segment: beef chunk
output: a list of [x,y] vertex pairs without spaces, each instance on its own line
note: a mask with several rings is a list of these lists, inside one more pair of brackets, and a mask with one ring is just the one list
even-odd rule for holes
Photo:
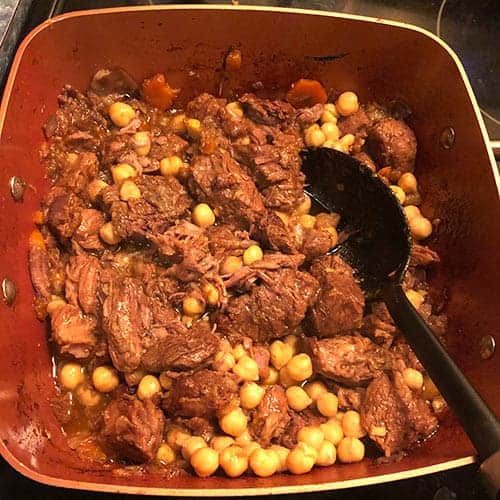
[[327,418],[316,414],[311,410],[309,409],[299,412],[289,409],[290,420],[284,431],[278,439],[279,444],[291,449],[297,442],[297,434],[302,427],[306,426],[318,426],[327,421]]
[[96,327],[96,320],[88,316],[84,316],[79,308],[71,304],[65,304],[57,309],[52,315],[51,320],[52,335],[53,339],[60,348],[61,353],[68,353],[77,358],[87,358],[96,344],[97,340],[94,332]]
[[338,398],[338,402],[339,408],[345,411],[350,410],[354,410],[358,411],[361,407],[365,394],[365,389],[360,387],[355,388],[339,387],[336,393]]
[[215,417],[217,412],[229,404],[234,398],[238,396],[238,388],[237,377],[230,373],[203,369],[194,373],[189,373],[181,374],[178,378],[174,379],[172,387],[170,392],[163,402],[163,408],[171,415],[186,417],[201,417],[209,419]]
[[250,239],[248,232],[243,230],[238,230],[226,225],[220,226],[212,226],[206,229],[206,233],[208,240],[210,252],[219,260],[228,256],[241,256],[248,247],[256,243],[254,240]]
[[265,209],[262,198],[251,178],[246,174],[242,168],[229,154],[224,152],[214,154],[210,156],[198,156],[193,160],[191,169],[194,188],[202,198],[213,208],[217,209],[219,213],[219,220],[240,229],[247,229],[265,213]]
[[89,314],[96,314],[97,308],[97,296],[101,267],[98,259],[85,253],[70,257],[66,270],[66,282],[65,291],[68,302],[80,306],[84,313]]
[[252,345],[249,349],[249,353],[251,357],[255,360],[258,366],[259,372],[259,377],[261,380],[266,379],[269,375],[269,371],[270,353],[267,347],[262,345]]
[[150,159],[160,161],[164,158],[172,156],[178,156],[183,157],[189,145],[189,143],[174,133],[168,133],[153,138],[150,152],[148,156]]
[[81,212],[81,221],[72,238],[83,248],[87,250],[103,250],[103,245],[99,237],[99,229],[105,223],[104,215],[101,211],[93,209],[83,209]]
[[186,108],[186,114],[190,117],[202,120],[208,117],[215,117],[226,104],[226,100],[214,97],[213,95],[206,93],[202,93],[189,102]]
[[49,256],[45,247],[35,243],[30,242],[29,251],[29,267],[31,280],[37,296],[46,300],[47,302],[51,297],[51,291],[49,273]]
[[378,344],[386,346],[390,346],[397,332],[397,330],[386,306],[384,302],[375,302],[371,304],[371,312],[364,317],[363,318],[362,333],[372,339]]
[[[99,167],[97,157],[94,153],[84,152],[78,155],[74,158],[68,160],[64,163],[65,168],[60,172],[60,176],[57,181],[57,185],[64,188],[69,191],[78,195],[83,199],[87,199],[87,190],[88,184],[98,175]],[[71,154],[67,156],[71,158]]]
[[423,372],[424,368],[410,347],[402,336],[398,336],[395,340],[393,344],[390,349],[390,351],[393,357],[393,368],[401,372],[406,368],[412,368]]
[[345,117],[341,117],[338,121],[338,125],[341,136],[346,134],[350,134],[354,135],[363,139],[366,138],[367,132],[367,128],[371,125],[372,121],[363,108],[361,107],[357,112],[349,116]]
[[259,98],[252,94],[244,94],[239,100],[242,104],[246,114],[250,119],[259,124],[268,125],[279,125],[288,120],[295,113],[295,109],[290,104],[283,101],[273,101]]
[[47,215],[47,224],[49,228],[60,241],[64,242],[74,234],[81,222],[83,203],[74,193],[67,193],[55,197],[48,206]]
[[197,280],[206,275],[217,268],[217,262],[211,254],[209,247],[209,241],[203,230],[197,226],[185,220],[168,229],[164,234],[154,238],[161,254],[169,259],[173,264],[169,270],[168,274],[184,282],[189,282]]
[[130,372],[139,367],[143,350],[142,339],[144,331],[149,329],[151,319],[147,304],[147,299],[138,280],[131,278],[122,279],[115,275],[109,285],[109,289],[103,304],[102,313],[103,318],[102,325],[104,330],[107,335],[108,347],[112,362],[117,369],[124,372]]
[[384,369],[389,367],[390,358],[387,351],[375,344],[367,338],[357,335],[340,335],[332,338],[320,340],[313,337],[306,339],[306,345],[310,353],[315,371],[324,376],[342,384],[353,386],[365,384],[381,373]]
[[425,267],[440,262],[440,259],[438,254],[427,246],[416,244],[412,244],[410,259],[410,266],[421,266]]
[[253,287],[249,293],[230,299],[226,310],[218,317],[219,332],[223,333],[236,342],[243,337],[250,337],[253,341],[263,343],[282,337],[292,332],[304,318],[307,309],[317,291],[317,281],[308,273],[292,269],[281,269],[275,272],[269,272],[261,285]]
[[103,412],[103,424],[101,433],[106,443],[114,449],[120,458],[129,460],[133,462],[140,463],[151,461],[154,457],[162,441],[165,419],[162,411],[150,400],[140,401],[135,397],[124,394],[109,403]]
[[186,418],[178,417],[174,421],[175,424],[187,429],[192,435],[201,437],[208,442],[216,433],[216,429],[213,423],[209,420],[205,418],[199,417]]
[[309,107],[303,108],[299,110],[296,116],[297,121],[302,127],[306,127],[313,124],[318,121],[323,113],[324,109],[324,105],[319,103]]
[[310,324],[320,337],[328,337],[353,331],[361,326],[364,304],[364,296],[359,286],[354,279],[352,268],[337,255],[323,257],[314,262],[311,268],[311,274],[319,280],[321,286],[320,291],[309,313]]
[[409,389],[404,383],[399,373],[395,373],[395,379],[393,384],[387,375],[382,374],[372,381],[367,389],[365,398],[361,408],[361,421],[369,436],[380,447],[387,457],[409,448],[418,440],[429,436],[437,427],[438,422],[425,402]]
[[151,372],[160,372],[166,370],[188,370],[198,368],[207,364],[218,349],[220,341],[218,337],[211,332],[210,325],[204,321],[196,322],[191,329],[187,329],[179,319],[175,318],[168,325],[153,328],[152,332],[143,341],[145,351],[142,357],[142,367]]
[[[298,247],[303,254],[307,257],[308,261],[325,255],[332,247],[332,239],[330,234],[326,231],[314,228],[303,229],[302,227],[302,238]],[[297,236],[297,231],[293,233]]]
[[277,438],[281,435],[287,426],[290,419],[288,412],[288,407],[287,400],[284,389],[278,385],[272,385],[267,388],[263,398],[257,407],[251,414],[251,421],[249,425],[250,432],[256,441],[258,441],[264,448],[270,445],[272,439]]
[[285,253],[295,253],[298,251],[296,241],[294,237],[287,227],[277,214],[271,211],[267,211],[257,222],[253,229],[252,236],[261,241],[273,250],[276,250]]
[[373,125],[370,130],[366,142],[366,148],[371,157],[381,166],[390,166],[395,169],[404,172],[413,171],[415,162],[417,147],[417,143],[414,132],[408,127],[404,121],[388,117],[379,121]]

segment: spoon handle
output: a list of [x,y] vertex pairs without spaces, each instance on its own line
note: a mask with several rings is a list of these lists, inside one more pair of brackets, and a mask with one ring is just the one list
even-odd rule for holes
[[483,478],[487,484],[487,488],[495,499],[500,489],[500,478],[498,474],[491,474],[491,465],[495,468],[500,467],[500,425],[499,421],[460,370],[434,334],[408,300],[401,286],[390,282],[383,291],[383,295],[390,314],[430,376],[460,421],[463,427],[484,463],[481,469]]

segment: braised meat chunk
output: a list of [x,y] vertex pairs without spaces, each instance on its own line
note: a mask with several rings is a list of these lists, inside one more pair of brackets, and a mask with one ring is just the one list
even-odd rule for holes
[[322,337],[330,337],[340,334],[352,332],[361,326],[364,306],[364,296],[354,277],[352,268],[337,255],[320,258],[311,266],[311,274],[319,280],[321,286],[320,291],[309,313],[309,318],[311,325],[317,334]]
[[103,413],[103,424],[101,432],[101,436],[108,445],[112,446],[120,458],[126,459],[138,463],[148,462],[153,459],[161,443],[165,422],[165,418],[162,411],[149,400],[141,401],[132,396],[123,395],[108,404]]

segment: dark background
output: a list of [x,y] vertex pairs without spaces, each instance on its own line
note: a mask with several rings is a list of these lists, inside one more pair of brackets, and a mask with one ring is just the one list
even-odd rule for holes
[[[476,2],[460,0],[320,0],[315,1],[285,0],[281,1],[241,1],[240,4],[268,5],[317,9],[386,18],[418,25],[442,37],[456,51],[465,67],[479,102],[491,139],[500,140],[500,78],[500,55],[498,38],[500,23],[500,0],[480,0]],[[303,495],[276,496],[276,498],[315,500],[321,498],[340,500],[371,500],[380,498],[410,500],[484,500],[486,496],[478,477],[476,464],[450,471],[402,481],[334,492]],[[61,13],[84,9],[136,5],[151,5],[177,3],[196,3],[200,4],[231,3],[222,1],[173,2],[157,0],[118,1],[106,0],[0,0],[0,14],[6,21],[6,29],[0,32],[0,83],[3,87],[11,59],[20,40],[34,27],[48,18]],[[112,497],[118,499],[131,497],[124,495],[116,495],[69,490],[41,485],[21,476],[0,458],[0,500],[22,499],[26,498],[60,500],[99,500]]]

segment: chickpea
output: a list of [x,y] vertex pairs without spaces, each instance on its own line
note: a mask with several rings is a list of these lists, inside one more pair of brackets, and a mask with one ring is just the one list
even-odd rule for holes
[[336,419],[330,419],[329,421],[320,425],[320,427],[324,434],[325,440],[329,441],[336,446],[341,440],[344,436],[341,423]]
[[355,140],[355,136],[352,134],[346,134],[340,138],[339,141],[342,147],[343,147],[348,150],[354,144]]
[[141,192],[139,188],[133,181],[129,180],[125,180],[122,184],[120,190],[120,196],[121,200],[126,201],[137,199],[141,198]]
[[232,370],[235,365],[235,361],[234,356],[230,353],[220,351],[216,354],[213,365],[216,370],[223,371],[228,371]]
[[242,447],[243,447],[253,442],[254,442],[253,439],[247,427],[245,431],[235,438],[235,443]]
[[258,261],[262,260],[263,256],[263,252],[259,245],[251,245],[243,252],[243,264],[248,266]]
[[272,385],[277,383],[279,379],[279,372],[273,367],[269,367],[269,372],[268,376],[261,382],[265,385]]
[[344,437],[340,442],[337,447],[337,455],[340,462],[345,463],[353,463],[361,461],[364,457],[365,449],[364,445],[358,438],[354,437]]
[[286,344],[291,346],[293,355],[295,355],[298,349],[298,339],[297,335],[293,334],[290,334],[283,338],[283,342]]
[[421,215],[420,209],[417,206],[413,205],[408,205],[403,208],[406,217],[408,221],[411,221],[412,219]]
[[175,452],[167,443],[162,443],[159,448],[156,454],[156,461],[162,465],[166,465],[170,464],[174,462],[176,458]]
[[187,316],[194,317],[203,314],[205,311],[205,306],[202,301],[195,297],[186,296],[183,301],[183,311]]
[[185,120],[186,130],[189,136],[194,139],[198,139],[200,135],[201,131],[201,123],[198,119],[190,118]]
[[279,381],[282,386],[286,388],[293,386],[298,384],[298,382],[291,377],[288,370],[287,366],[283,366],[279,371]]
[[320,120],[323,124],[327,123],[331,123],[336,124],[337,122],[337,117],[332,111],[325,108],[325,109],[321,115]]
[[409,172],[402,174],[398,181],[398,184],[401,189],[406,193],[413,193],[417,191],[417,180],[414,174],[413,174]]
[[299,217],[299,222],[301,226],[305,229],[313,229],[315,226],[316,220],[314,216],[308,214],[304,214]]
[[318,451],[318,456],[316,460],[316,464],[320,466],[329,466],[334,464],[336,460],[336,450],[334,444],[331,442],[326,440],[322,442]]
[[231,436],[236,437],[243,433],[247,427],[247,417],[240,408],[235,408],[237,409],[232,410],[224,415],[219,419],[219,424],[223,432]]
[[250,441],[245,444],[240,444],[241,447],[242,445],[243,450],[247,457],[250,457],[253,453],[254,451],[258,449],[262,449],[262,448],[258,442],[254,441]]
[[305,135],[305,142],[307,146],[314,147],[318,147],[322,146],[326,139],[324,133],[317,124],[311,126],[306,130]]
[[246,409],[252,409],[258,406],[262,399],[265,393],[265,389],[254,382],[246,382],[240,389],[240,398],[241,406]]
[[311,198],[306,194],[304,194],[304,198],[303,200],[296,209],[295,211],[297,215],[302,215],[309,214],[311,207]]
[[303,442],[316,449],[320,449],[319,448],[324,439],[324,434],[319,426],[308,425],[301,428],[297,434],[297,441]]
[[288,454],[289,456],[290,451],[289,449],[283,446],[277,445],[272,445],[269,449],[274,451],[277,454],[279,462],[279,466],[278,467],[277,472],[283,472],[287,470],[287,463],[286,465]]
[[129,105],[125,103],[121,102],[114,102],[109,108],[108,112],[111,119],[114,124],[118,127],[124,127],[128,125],[135,117],[135,112],[133,108]]
[[275,368],[279,370],[284,366],[292,359],[293,355],[293,349],[291,345],[284,342],[280,340],[276,340],[271,344],[270,349],[270,360],[272,364]]
[[98,405],[101,401],[101,396],[98,392],[91,388],[85,385],[79,385],[76,390],[76,395],[78,400],[83,406],[90,407],[94,407]]
[[232,437],[228,436],[215,436],[211,439],[210,444],[210,446],[217,451],[221,451],[233,445],[235,441]]
[[132,137],[132,142],[135,152],[140,156],[146,156],[149,154],[151,147],[151,140],[150,133],[146,131],[140,131],[135,133]]
[[297,355],[293,356],[286,366],[288,373],[292,379],[298,381],[302,381],[312,376],[313,371],[311,358],[305,353],[302,353]]
[[322,394],[327,393],[327,388],[323,382],[319,381],[312,381],[314,382],[309,382],[305,384],[304,388],[306,392],[312,400],[312,401],[316,401]]
[[402,376],[403,374],[403,379],[406,385],[411,389],[415,391],[421,391],[424,381],[423,376],[421,372],[412,368],[407,368],[403,370]]
[[336,415],[335,414],[335,419],[339,421],[340,422],[342,422],[342,420],[344,416],[345,412],[341,411],[338,411]]
[[59,380],[61,384],[65,389],[72,390],[76,389],[84,380],[84,374],[81,365],[74,363],[67,363],[60,369],[59,376]]
[[242,344],[238,344],[233,348],[232,353],[233,355],[235,360],[238,361],[244,356],[248,353],[247,352]]
[[334,123],[330,121],[331,122],[326,122],[322,124],[321,129],[324,134],[327,141],[330,141],[335,142],[339,140],[339,130],[338,126]]
[[132,166],[126,163],[121,163],[112,167],[111,170],[113,180],[116,185],[121,185],[124,180],[136,177],[137,173],[136,169]]
[[259,378],[259,369],[256,361],[247,355],[243,355],[238,361],[234,367],[233,372],[241,378],[246,381],[257,381]]
[[139,399],[143,400],[150,399],[161,391],[161,386],[158,378],[152,375],[146,375],[140,380],[137,390],[137,395]]
[[250,467],[254,473],[256,475],[260,477],[269,477],[276,473],[280,466],[280,462],[278,456],[276,452],[270,449],[266,450],[260,448],[257,449],[250,455],[249,462]]
[[174,132],[178,134],[182,134],[186,132],[186,126],[185,121],[186,117],[185,114],[178,114],[174,116],[173,116],[170,123],[170,126],[173,131]]
[[64,299],[60,297],[55,297],[57,298],[52,298],[50,302],[47,305],[46,309],[48,314],[51,315],[58,309],[66,304],[66,302]]
[[242,259],[238,257],[234,256],[229,256],[225,258],[221,265],[220,271],[222,275],[232,274],[241,268],[243,264]]
[[114,390],[120,383],[117,370],[112,367],[108,366],[100,366],[95,368],[92,374],[92,382],[95,388],[100,392],[106,393]]
[[286,460],[286,464],[289,471],[294,474],[302,474],[310,472],[316,462],[318,455],[317,450],[306,443],[300,441],[290,452]]
[[334,116],[337,118],[339,117],[339,114],[334,103],[329,102],[324,105],[324,110],[329,112]]
[[420,293],[414,290],[410,289],[405,292],[406,296],[415,309],[419,309],[422,305],[425,299],[424,298]]
[[351,410],[346,411],[342,420],[342,426],[343,432],[345,436],[350,437],[360,438],[366,435],[366,433],[361,424],[360,414],[357,411]]
[[423,398],[427,400],[430,400],[436,397],[440,394],[438,389],[432,380],[428,375],[425,375],[423,379],[423,383],[422,394]]
[[204,295],[205,299],[208,305],[215,306],[219,303],[219,293],[217,289],[214,285],[210,283],[207,283],[202,286],[202,291]]
[[204,203],[200,203],[194,207],[192,214],[192,219],[194,223],[200,227],[207,227],[212,226],[215,222],[215,215],[213,211],[210,206]]
[[309,396],[305,390],[298,386],[292,386],[286,389],[286,395],[289,406],[293,409],[297,411],[301,411],[308,407],[312,402],[312,400]]
[[228,476],[232,478],[240,476],[248,469],[248,457],[242,448],[238,446],[229,446],[220,451],[219,459],[220,465],[226,474]]
[[242,145],[249,145],[251,142],[250,138],[248,136],[244,136],[244,137],[239,138],[237,142]]
[[208,447],[198,449],[191,457],[190,460],[191,465],[198,476],[203,477],[208,477],[214,473],[217,469],[219,465],[219,456],[218,452]]
[[189,461],[192,455],[200,448],[207,447],[207,444],[203,438],[199,436],[191,436],[186,439],[183,443],[181,452],[184,459]]
[[391,185],[390,188],[392,191],[394,195],[398,200],[400,204],[404,204],[406,195],[404,191],[399,186]]
[[179,156],[170,156],[163,158],[160,162],[160,172],[164,177],[173,176],[177,176],[184,165],[184,163]]
[[185,442],[192,436],[182,429],[178,428],[173,428],[168,431],[167,436],[167,444],[175,451],[180,451]]
[[352,91],[342,92],[335,103],[335,106],[338,113],[343,116],[347,116],[351,115],[355,113],[359,110],[359,105],[358,96]]
[[105,182],[99,179],[94,179],[94,180],[90,182],[87,188],[87,190],[90,200],[94,203],[96,202],[97,198],[104,188],[108,187],[109,185]]
[[421,240],[426,238],[430,236],[432,232],[432,225],[430,221],[426,218],[422,216],[418,216],[413,218],[409,222],[409,226],[411,234],[415,240]]
[[172,388],[173,382],[172,378],[166,373],[168,372],[162,372],[159,376],[159,380],[160,384],[163,389],[168,390]]
[[317,408],[319,412],[323,415],[327,417],[332,417],[336,415],[338,410],[338,399],[336,395],[332,393],[328,392],[324,392],[317,397],[316,404]]
[[108,223],[103,224],[99,230],[99,234],[101,239],[106,243],[110,245],[114,245],[118,244],[121,240],[120,236],[116,233],[113,226],[111,222],[106,222]]
[[227,112],[236,118],[241,118],[244,116],[244,112],[242,107],[240,103],[236,101],[227,104],[226,107]]

